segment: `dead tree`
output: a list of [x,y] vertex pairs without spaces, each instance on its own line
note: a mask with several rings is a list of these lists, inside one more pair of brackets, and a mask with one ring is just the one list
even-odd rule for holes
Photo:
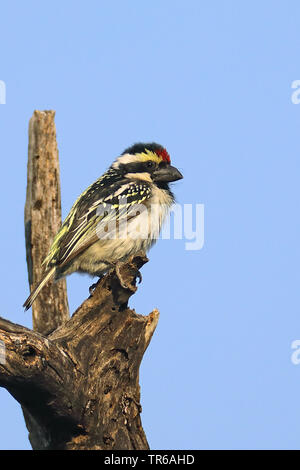
[[[135,282],[136,272],[148,259],[141,253],[122,266],[118,272],[110,272],[99,281],[94,292],[75,312],[70,319],[65,281],[50,282],[33,305],[33,330],[21,326],[0,318],[0,339],[5,351],[5,360],[0,361],[0,386],[5,387],[21,405],[29,434],[29,438],[33,449],[97,449],[101,450],[126,449],[149,449],[141,423],[140,412],[139,366],[157,324],[159,313],[155,310],[147,316],[138,315],[128,307],[128,299],[136,290]],[[53,111],[35,111],[29,125],[28,179],[25,212],[25,234],[29,282],[31,289],[41,275],[41,263],[48,251],[54,235],[61,224],[61,209],[58,155]]]

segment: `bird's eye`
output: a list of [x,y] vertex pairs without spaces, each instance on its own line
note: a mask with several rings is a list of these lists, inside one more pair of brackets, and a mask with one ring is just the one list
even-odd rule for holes
[[147,163],[147,167],[149,168],[153,168],[155,165],[156,164],[152,161],[150,159]]

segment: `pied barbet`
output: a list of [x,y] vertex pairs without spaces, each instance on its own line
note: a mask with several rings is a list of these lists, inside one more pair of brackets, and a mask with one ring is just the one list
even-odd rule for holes
[[168,184],[182,178],[182,174],[174,167],[170,165],[170,157],[166,149],[156,143],[137,143],[124,151],[113,163],[104,174],[85,190],[75,202],[68,215],[54,239],[48,255],[44,261],[45,273],[42,279],[32,292],[24,304],[25,310],[29,309],[43,287],[53,277],[57,280],[74,272],[87,273],[94,276],[101,276],[106,272],[140,251],[146,252],[158,238],[162,224],[170,208],[174,201],[174,197]]

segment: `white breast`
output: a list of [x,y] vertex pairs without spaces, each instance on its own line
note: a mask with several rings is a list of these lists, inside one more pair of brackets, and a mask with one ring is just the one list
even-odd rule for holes
[[[152,190],[152,196],[147,202],[147,206],[143,204],[139,206],[134,204],[128,214],[130,216],[131,211],[132,218],[127,223],[126,231],[118,234],[114,239],[101,239],[86,250],[83,255],[78,258],[77,263],[81,270],[91,273],[93,272],[98,273],[107,269],[107,262],[114,262],[126,260],[126,258],[142,250],[146,252],[157,240],[164,220],[173,202],[172,198],[167,191],[162,190],[153,185]],[[139,210],[140,214],[136,215]]]
[[[164,220],[173,202],[172,197],[165,191],[160,189],[153,185],[151,199],[147,201],[147,204],[135,205],[131,209],[133,218],[128,223],[128,236],[136,241],[135,242],[141,245],[141,249],[148,249],[158,238]],[[140,211],[139,215],[136,214]]]

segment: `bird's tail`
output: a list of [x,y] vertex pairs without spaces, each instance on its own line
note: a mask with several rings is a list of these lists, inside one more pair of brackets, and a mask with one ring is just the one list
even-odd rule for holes
[[34,301],[44,286],[48,281],[54,274],[56,267],[52,267],[45,275],[39,283],[34,289],[30,295],[26,300],[23,305],[25,309],[25,311],[29,309],[32,305]]

